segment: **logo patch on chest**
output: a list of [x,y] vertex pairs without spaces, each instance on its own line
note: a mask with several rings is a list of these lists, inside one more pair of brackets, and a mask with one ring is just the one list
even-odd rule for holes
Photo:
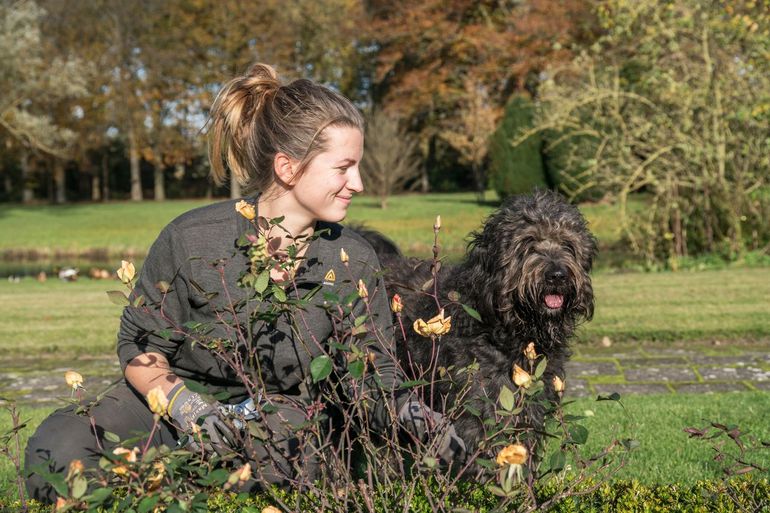
[[334,286],[336,279],[336,275],[334,271],[334,269],[331,269],[325,274],[323,284],[324,285]]

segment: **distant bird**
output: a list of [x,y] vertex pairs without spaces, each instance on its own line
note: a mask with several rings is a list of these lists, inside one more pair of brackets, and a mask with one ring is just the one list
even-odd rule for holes
[[72,282],[77,280],[79,271],[75,268],[62,268],[58,273],[58,277],[63,281],[68,281]]

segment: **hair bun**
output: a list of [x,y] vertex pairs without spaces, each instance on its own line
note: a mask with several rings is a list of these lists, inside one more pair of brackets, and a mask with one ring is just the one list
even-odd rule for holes
[[281,86],[277,73],[274,68],[269,65],[260,63],[255,63],[243,77],[242,86],[245,92],[251,96],[251,108],[245,115],[252,115],[262,109],[267,98],[275,93]]

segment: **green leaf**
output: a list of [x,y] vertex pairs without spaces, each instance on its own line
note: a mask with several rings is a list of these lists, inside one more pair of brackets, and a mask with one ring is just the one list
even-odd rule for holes
[[363,360],[356,360],[348,363],[348,370],[351,376],[356,379],[360,379],[363,375],[363,370],[364,372],[365,365]]
[[263,271],[256,279],[254,283],[254,288],[257,293],[262,293],[266,290],[269,283],[269,279],[270,275],[269,271]]
[[547,365],[547,358],[543,357],[536,367],[534,374],[535,378],[537,379],[541,378],[546,369]]
[[112,443],[120,443],[120,437],[116,434],[112,432],[109,431],[105,431],[103,435],[104,439]]
[[619,393],[615,392],[614,392],[609,395],[606,396],[598,395],[596,401],[619,401],[621,397]]
[[86,492],[88,483],[85,477],[80,474],[73,479],[72,484],[72,497],[76,499],[80,499]]
[[640,446],[640,442],[636,440],[630,439],[623,439],[622,441],[621,439],[621,444],[629,451],[637,448]]
[[507,386],[503,385],[500,391],[498,400],[503,409],[509,412],[513,410],[515,403],[515,398],[514,394]]
[[494,485],[491,485],[487,487],[488,490],[495,495],[502,497],[506,497],[509,495],[503,489],[498,486]]
[[477,321],[482,322],[481,316],[480,315],[476,310],[469,306],[464,304],[462,304],[462,306],[466,313]]
[[189,380],[185,380],[185,386],[192,392],[203,394],[209,393],[205,386],[195,381]]
[[112,488],[99,488],[95,490],[85,498],[91,506],[100,505],[105,502],[108,498],[112,496]]
[[137,509],[137,513],[147,513],[153,509],[160,499],[160,495],[152,495],[154,496],[149,496],[142,499],[139,503]]
[[310,366],[311,376],[314,383],[316,383],[326,378],[331,374],[332,368],[332,361],[330,357],[326,355],[322,355],[313,359]]
[[285,291],[280,287],[276,285],[273,285],[271,289],[276,299],[280,302],[285,302],[287,298]]
[[556,471],[562,470],[566,464],[566,457],[564,453],[558,450],[552,454],[550,460],[550,466],[551,470]]
[[137,307],[141,307],[145,302],[145,297],[142,295],[140,295],[134,299],[134,301],[133,306],[139,308]]
[[495,465],[491,460],[482,458],[476,458],[475,463],[481,466],[490,470],[494,469]]
[[361,325],[365,322],[368,317],[368,315],[364,314],[365,315],[358,316],[354,321],[353,326],[357,327]]
[[580,445],[585,444],[588,438],[588,430],[584,426],[580,425],[574,425],[569,428],[570,439],[574,443]]
[[232,394],[230,392],[226,391],[222,391],[213,395],[214,399],[221,402],[226,400],[230,398]]
[[126,306],[130,305],[128,298],[124,292],[120,291],[107,291],[106,293],[110,301],[114,304],[121,306]]
[[355,326],[351,331],[351,334],[355,336],[360,335],[367,333],[368,329],[366,325]]
[[412,388],[417,386],[429,384],[429,382],[424,380],[409,380],[401,383],[398,388],[403,389]]
[[157,332],[157,335],[166,340],[170,340],[172,335],[173,335],[173,330],[169,329],[162,329]]
[[285,216],[278,216],[280,217],[276,217],[269,220],[270,225],[277,225],[281,223],[285,218]]

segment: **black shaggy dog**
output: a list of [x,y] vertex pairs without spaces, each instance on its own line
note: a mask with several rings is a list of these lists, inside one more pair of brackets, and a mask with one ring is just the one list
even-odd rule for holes
[[[480,417],[464,411],[453,423],[472,452],[485,436],[483,420],[494,417],[495,404],[503,384],[513,391],[518,389],[511,379],[514,363],[524,369],[532,369],[524,352],[531,341],[537,354],[547,357],[547,368],[542,378],[546,400],[559,401],[552,382],[555,375],[564,380],[564,366],[570,354],[569,341],[578,323],[592,318],[594,302],[590,273],[597,245],[578,209],[551,191],[538,191],[532,194],[510,197],[487,219],[482,229],[474,233],[464,260],[457,266],[440,268],[437,282],[438,300],[452,320],[451,330],[440,338],[434,347],[430,340],[417,334],[411,326],[416,319],[426,320],[438,314],[438,308],[432,285],[422,290],[431,277],[431,262],[404,258],[393,243],[373,232],[363,233],[378,251],[389,295],[400,294],[403,304],[402,319],[407,337],[399,347],[400,362],[412,378],[439,375],[466,367],[476,362],[479,368],[469,385],[462,380],[444,379],[436,383],[431,399],[432,407],[439,411],[456,404],[463,391],[481,413]],[[519,415],[519,421],[536,429],[542,425],[545,406],[530,406]],[[473,307],[481,316],[481,323],[465,312],[460,302]]]

